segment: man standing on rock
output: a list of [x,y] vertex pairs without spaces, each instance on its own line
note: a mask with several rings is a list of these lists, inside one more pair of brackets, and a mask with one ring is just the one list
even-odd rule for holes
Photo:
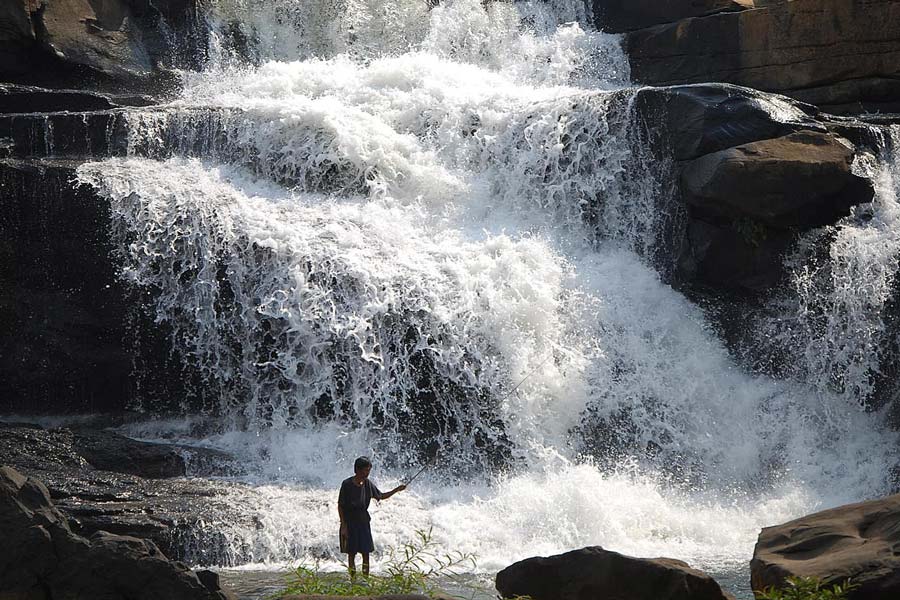
[[374,544],[371,532],[368,509],[371,499],[384,500],[405,489],[406,485],[401,485],[386,493],[381,492],[374,483],[368,478],[372,468],[372,462],[366,457],[358,457],[354,463],[355,475],[342,481],[338,501],[338,510],[340,518],[340,534],[341,552],[348,554],[348,565],[351,576],[356,574],[355,560],[357,552],[362,554],[362,569],[365,576],[369,575],[370,564],[369,559],[370,553],[374,551]]

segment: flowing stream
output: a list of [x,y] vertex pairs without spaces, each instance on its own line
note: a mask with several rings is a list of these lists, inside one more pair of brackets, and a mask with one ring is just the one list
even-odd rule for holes
[[[888,150],[868,167],[878,184],[878,199],[838,227],[809,234],[810,244],[831,246],[829,269],[798,249],[791,288],[761,331],[760,354],[786,346],[803,366],[781,379],[756,374],[730,355],[702,310],[665,283],[667,247],[678,235],[679,213],[669,195],[669,165],[646,152],[634,113],[627,61],[617,37],[595,31],[579,0],[507,3],[358,0],[211,0],[209,19],[214,32],[206,70],[187,74],[183,96],[167,106],[129,113],[129,157],[85,164],[78,174],[111,202],[124,279],[137,290],[203,387],[204,410],[185,401],[179,419],[149,420],[126,431],[144,439],[175,439],[226,450],[239,457],[259,495],[232,500],[257,516],[254,529],[216,522],[218,546],[187,549],[193,561],[229,567],[275,569],[302,561],[338,566],[336,492],[357,454],[371,454],[379,487],[389,489],[434,455],[437,462],[408,491],[372,508],[376,546],[398,545],[429,528],[440,548],[473,553],[484,577],[521,558],[595,545],[632,555],[676,557],[715,574],[740,597],[748,597],[747,566],[759,529],[821,508],[885,493],[899,447],[882,416],[861,406],[886,329],[881,322],[900,252],[895,225],[899,171]],[[219,427],[201,429],[199,412],[214,416]]]

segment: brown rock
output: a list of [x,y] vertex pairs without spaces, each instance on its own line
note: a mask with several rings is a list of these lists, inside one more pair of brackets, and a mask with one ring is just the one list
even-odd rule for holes
[[688,18],[706,16],[722,12],[741,10],[753,6],[752,0],[593,0],[594,15],[597,25],[603,32],[618,33],[631,31],[665,23],[670,23]]
[[597,547],[588,547],[552,557],[531,558],[516,563],[498,573],[495,586],[504,598],[529,595],[534,600],[595,600],[599,598],[615,598],[619,600],[725,600],[730,598],[710,576],[689,567],[685,562],[667,558],[649,559],[632,558]]
[[[632,75],[636,81],[649,84],[667,84],[718,81],[734,83],[768,91],[790,92],[810,88],[822,88],[842,82],[875,78],[892,80],[900,78],[900,3],[893,0],[857,0],[838,2],[831,0],[790,0],[754,10],[721,13],[707,18],[695,18],[630,32],[627,42],[631,59]],[[818,91],[818,101],[824,104],[839,104],[846,100],[849,92],[852,101],[867,100],[865,85],[849,90],[845,85],[835,90],[833,99],[825,88]],[[878,101],[883,102],[884,85],[878,91]]]
[[847,579],[860,586],[849,595],[850,600],[894,600],[900,597],[900,494],[882,499],[844,506],[806,516],[788,523],[763,529],[756,545],[751,563],[751,583],[754,590],[781,585],[788,576],[817,577],[828,583],[840,583]]
[[806,131],[768,140],[753,142],[706,155],[686,164],[680,177],[685,200],[689,205],[707,214],[732,219],[750,219],[770,226],[807,228],[831,223],[848,214],[852,206],[873,200],[874,191],[870,181],[851,172],[855,149],[850,143],[832,134]]
[[58,56],[68,62],[87,66],[114,77],[146,76],[150,74],[153,66],[149,55],[142,42],[140,30],[134,25],[134,18],[128,5],[122,1],[97,3],[86,0],[58,0],[44,4],[39,19],[43,31],[42,42]]

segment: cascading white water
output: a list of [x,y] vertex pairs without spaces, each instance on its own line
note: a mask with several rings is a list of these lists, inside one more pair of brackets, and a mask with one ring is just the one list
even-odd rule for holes
[[[664,191],[666,165],[654,164],[636,143],[626,63],[616,38],[589,29],[579,1],[499,3],[459,0],[430,9],[422,2],[279,0],[260,7],[235,0],[213,2],[214,61],[206,72],[189,74],[183,97],[169,106],[129,115],[131,157],[84,165],[78,176],[111,200],[126,281],[151,291],[154,312],[220,399],[218,411],[233,427],[201,442],[234,452],[252,467],[260,527],[254,531],[228,530],[221,563],[269,562],[336,554],[334,496],[355,455],[374,452],[381,467],[374,478],[387,485],[439,445],[440,465],[409,491],[375,509],[378,544],[401,543],[416,529],[432,527],[442,547],[474,552],[486,572],[523,557],[593,544],[636,555],[670,555],[718,572],[740,572],[760,528],[816,508],[883,492],[897,441],[852,399],[809,380],[780,382],[741,371],[696,306],[661,282],[656,258],[672,209]],[[130,433],[149,438],[176,435],[166,422],[134,427]],[[882,215],[896,210],[896,190],[885,184],[878,189]],[[252,56],[255,67],[239,60],[236,49]]]

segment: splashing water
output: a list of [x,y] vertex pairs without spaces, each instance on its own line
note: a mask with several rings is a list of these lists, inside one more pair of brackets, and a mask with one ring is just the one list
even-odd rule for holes
[[[444,548],[476,552],[486,572],[523,557],[593,544],[636,555],[670,555],[719,572],[740,572],[760,528],[817,508],[883,492],[897,443],[855,400],[806,378],[782,382],[746,373],[734,362],[698,308],[662,282],[664,246],[677,212],[666,189],[667,165],[650,159],[635,129],[626,61],[616,38],[591,30],[581,2],[488,3],[460,0],[431,9],[423,2],[338,1],[249,3],[218,0],[209,16],[215,32],[209,69],[188,75],[182,98],[168,106],[129,114],[129,157],[84,165],[78,176],[110,200],[125,281],[150,292],[152,312],[218,399],[214,411],[230,426],[198,442],[231,451],[251,465],[258,530],[228,529],[220,564],[270,563],[335,554],[334,491],[357,454],[375,452],[384,488],[440,447],[439,468],[376,510],[375,527],[379,544],[398,543],[430,525]],[[884,184],[868,230],[890,232],[896,191]],[[885,277],[842,266],[848,285],[862,277],[885,291],[891,284],[885,255]],[[142,438],[185,437],[163,422],[129,428]],[[862,266],[866,243],[841,245]]]
[[761,328],[767,339],[757,340],[760,347],[768,346],[781,353],[791,347],[796,362],[792,365],[794,375],[807,381],[823,394],[834,393],[844,396],[847,402],[868,403],[876,391],[875,384],[892,337],[886,322],[888,305],[893,297],[898,261],[900,257],[900,204],[900,158],[897,154],[900,143],[900,127],[894,126],[882,141],[882,161],[870,156],[861,158],[854,168],[874,182],[876,189],[875,202],[855,208],[851,215],[834,226],[812,231],[801,239],[795,252],[787,258],[791,279],[787,294],[774,303],[775,319],[769,319]]

